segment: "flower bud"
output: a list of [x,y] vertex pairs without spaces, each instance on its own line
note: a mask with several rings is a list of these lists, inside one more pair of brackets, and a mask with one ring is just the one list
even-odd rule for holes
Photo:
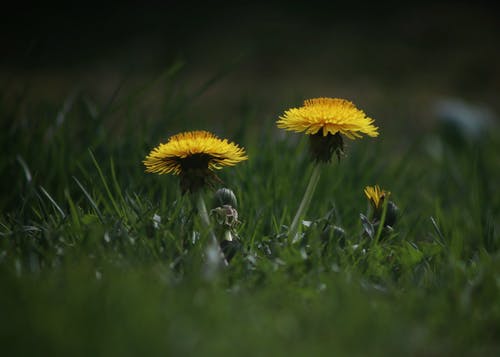
[[396,205],[393,201],[388,201],[387,206],[386,216],[385,219],[384,226],[389,226],[393,227],[395,225],[399,211],[398,207]]
[[212,208],[223,207],[221,206],[228,205],[234,208],[237,208],[237,200],[235,195],[232,190],[231,190],[227,188],[223,188],[219,189],[215,192],[212,204]]

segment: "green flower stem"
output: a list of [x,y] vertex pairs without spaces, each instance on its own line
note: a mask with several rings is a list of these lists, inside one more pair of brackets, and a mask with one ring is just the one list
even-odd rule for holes
[[228,263],[221,249],[217,239],[212,229],[210,221],[205,203],[201,190],[197,194],[196,201],[197,209],[203,224],[207,230],[210,238],[210,243],[218,250],[222,265],[227,266]]
[[307,210],[309,206],[314,192],[319,181],[321,168],[321,163],[316,163],[315,165],[307,187],[299,207],[297,211],[290,227],[288,236],[290,241],[292,242],[296,241],[300,223]]
[[375,242],[378,242],[380,239],[385,223],[388,205],[388,199],[384,199],[383,202],[382,210],[382,214],[380,219],[378,228],[377,233],[375,238]]

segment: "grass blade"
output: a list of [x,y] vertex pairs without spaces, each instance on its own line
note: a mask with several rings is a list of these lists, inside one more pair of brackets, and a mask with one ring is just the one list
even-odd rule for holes
[[434,229],[438,235],[440,239],[436,241],[440,244],[440,245],[444,247],[444,243],[445,239],[444,236],[441,231],[435,219],[431,215],[430,219]]
[[19,163],[23,169],[27,183],[31,183],[32,179],[32,176],[28,166],[24,160],[20,155],[17,155],[16,158]]
[[375,242],[379,242],[380,237],[382,233],[384,226],[386,217],[388,204],[388,200],[384,200],[383,205],[383,209],[379,224],[376,236],[375,237]]
[[98,216],[101,222],[104,222],[104,219],[102,214],[97,205],[90,195],[84,187],[74,175],[73,178],[84,194],[91,205]]
[[80,222],[78,212],[74,203],[69,193],[68,189],[64,189],[64,194],[68,202],[72,219],[73,223],[78,230],[80,229]]
[[110,161],[111,175],[113,183],[113,185],[117,194],[119,195],[120,200],[122,204],[122,206],[125,202],[124,195],[123,197],[122,191],[117,179],[115,167],[113,158],[111,156]]
[[89,148],[89,153],[91,157],[93,163],[97,170],[103,184],[106,192],[109,198],[114,209],[119,216],[123,216],[123,214],[121,210],[113,196],[102,171],[94,155],[90,149]]
[[66,215],[59,205],[56,202],[45,189],[41,186],[40,185],[40,189],[42,192],[49,200],[55,208],[60,214],[62,219],[64,220],[66,217]]

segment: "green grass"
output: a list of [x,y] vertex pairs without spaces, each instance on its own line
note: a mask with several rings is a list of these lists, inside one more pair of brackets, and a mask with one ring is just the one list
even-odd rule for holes
[[[0,349],[7,355],[194,355],[482,355],[494,355],[500,353],[500,244],[499,240],[500,196],[498,191],[500,136],[492,132],[480,142],[454,146],[434,131],[413,136],[382,125],[380,138],[348,142],[347,156],[325,168],[305,219],[312,221],[301,242],[290,246],[285,236],[313,168],[307,154],[307,141],[298,134],[281,134],[274,126],[275,117],[244,116],[244,120],[233,122],[230,131],[213,130],[246,147],[251,160],[219,173],[226,185],[234,190],[239,202],[241,249],[227,268],[215,272],[204,256],[207,238],[189,197],[180,195],[177,177],[145,174],[141,162],[149,150],[167,137],[181,130],[221,126],[189,115],[189,105],[205,88],[192,95],[167,94],[160,114],[148,115],[141,103],[146,86],[121,102],[93,103],[89,93],[78,92],[64,104],[26,102],[23,97],[0,96],[2,160],[0,164],[2,185],[0,227]],[[400,213],[392,232],[381,232],[380,240],[364,236],[360,214],[366,214],[367,204],[362,188],[375,183],[390,191]],[[430,155],[430,138],[442,148],[438,155]],[[174,67],[162,74],[170,79],[179,68]],[[213,192],[206,191],[206,198],[209,203]]]

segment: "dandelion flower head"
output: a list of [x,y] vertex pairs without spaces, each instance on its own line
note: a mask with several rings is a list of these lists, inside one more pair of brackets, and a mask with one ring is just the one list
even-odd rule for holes
[[366,116],[364,112],[356,107],[353,103],[347,100],[336,98],[324,98],[305,99],[303,107],[289,109],[281,116],[277,123],[278,127],[286,130],[298,132],[305,132],[305,134],[314,134],[321,133],[324,137],[329,134],[334,135],[338,133],[346,136],[351,139],[361,138],[363,134],[373,137],[378,136],[378,128],[373,124],[374,120]]
[[215,176],[212,171],[220,169],[225,166],[233,166],[240,162],[248,159],[244,149],[226,139],[221,139],[209,132],[205,131],[191,131],[181,133],[173,136],[165,143],[159,145],[150,152],[143,162],[146,167],[146,172],[152,173],[165,174],[169,173],[181,176],[181,186],[184,191],[191,191],[203,185],[208,181]]
[[377,185],[373,186],[369,186],[365,187],[364,192],[367,198],[375,209],[379,209],[383,203],[384,199],[390,196],[390,192],[382,189]]

